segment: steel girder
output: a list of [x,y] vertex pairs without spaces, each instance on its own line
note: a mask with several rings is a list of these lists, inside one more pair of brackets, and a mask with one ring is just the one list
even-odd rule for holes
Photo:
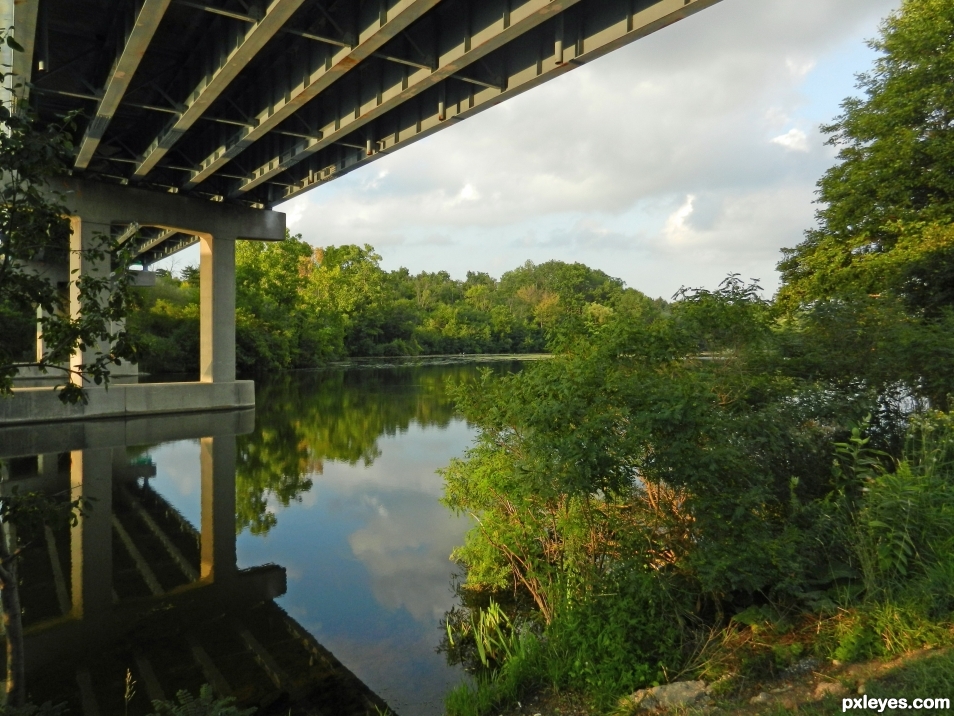
[[145,0],[138,14],[134,19],[129,33],[107,81],[93,119],[89,122],[79,147],[75,163],[76,169],[85,169],[95,153],[100,141],[119,105],[148,47],[171,0]]
[[180,112],[163,132],[153,140],[133,173],[134,179],[144,178],[166,153],[232,83],[240,72],[275,35],[305,0],[273,0],[260,19],[253,23],[244,33],[235,31],[234,26],[209,43],[211,52],[204,53],[205,71],[195,88],[177,108]]

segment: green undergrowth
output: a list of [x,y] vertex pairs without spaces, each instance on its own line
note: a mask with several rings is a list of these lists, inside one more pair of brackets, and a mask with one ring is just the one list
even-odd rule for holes
[[[548,624],[531,608],[511,605],[512,618],[505,615],[494,601],[470,609],[470,619],[447,624],[449,640],[473,644],[475,679],[451,692],[446,702],[448,716],[482,716],[540,690],[567,691],[584,696],[594,713],[613,713],[621,695],[681,678],[700,678],[713,685],[719,698],[741,698],[761,685],[774,683],[811,658],[816,665],[892,659],[922,649],[954,646],[954,419],[940,412],[911,421],[902,456],[888,468],[857,427],[846,442],[836,444],[835,476],[845,482],[839,495],[830,495],[829,514],[842,517],[842,527],[830,534],[842,546],[836,552],[851,569],[819,591],[742,607],[723,602],[734,614],[706,618],[704,593],[691,591],[685,576],[647,569],[638,562],[619,561],[592,583],[559,582]],[[935,673],[948,656],[904,667],[913,674]],[[900,670],[897,683],[906,688],[908,671]]]

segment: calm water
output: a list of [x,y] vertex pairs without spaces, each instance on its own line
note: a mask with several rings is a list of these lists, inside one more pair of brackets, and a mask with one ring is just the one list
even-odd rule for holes
[[[476,376],[477,364],[355,369],[289,375],[258,385],[254,433],[237,436],[236,478],[237,560],[239,569],[274,563],[286,568],[287,592],[275,601],[365,684],[401,715],[442,714],[442,697],[463,675],[434,650],[441,638],[440,619],[453,603],[452,580],[456,567],[447,557],[469,528],[469,518],[454,516],[438,502],[443,486],[435,471],[463,453],[473,438],[473,428],[454,413],[447,386]],[[148,484],[195,526],[201,522],[200,441],[184,440],[146,447],[143,451],[156,465],[156,475]],[[516,370],[519,362],[490,364],[493,371]]]

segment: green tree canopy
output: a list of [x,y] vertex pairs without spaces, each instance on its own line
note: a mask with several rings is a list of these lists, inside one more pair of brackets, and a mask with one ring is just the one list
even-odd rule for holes
[[915,307],[931,311],[954,304],[954,234],[949,227],[954,219],[954,52],[954,3],[949,0],[904,0],[901,9],[888,17],[882,25],[880,37],[869,44],[880,53],[872,71],[858,76],[863,97],[846,99],[842,115],[825,128],[830,144],[839,148],[839,163],[825,173],[819,183],[817,225],[796,248],[785,250],[785,259],[779,264],[784,284],[779,297],[788,306],[849,293],[879,294],[886,291],[900,294]]

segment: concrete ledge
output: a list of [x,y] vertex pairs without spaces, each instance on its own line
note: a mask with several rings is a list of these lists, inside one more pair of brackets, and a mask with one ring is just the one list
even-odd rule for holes
[[255,407],[254,381],[247,380],[219,383],[198,383],[113,384],[107,389],[96,387],[87,389],[88,404],[64,405],[51,388],[15,388],[12,397],[0,398],[0,426],[58,421],[68,421],[115,417],[128,417],[168,413],[216,411]]
[[252,433],[255,423],[255,411],[251,407],[237,410],[172,414],[147,415],[66,422],[0,424],[0,459],[77,450],[112,448],[134,445],[145,445],[180,440]]

